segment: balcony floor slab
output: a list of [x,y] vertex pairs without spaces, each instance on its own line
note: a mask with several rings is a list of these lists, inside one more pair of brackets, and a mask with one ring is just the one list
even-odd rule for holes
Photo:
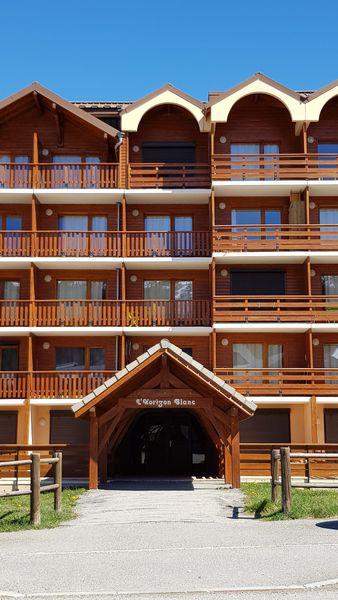
[[211,192],[211,188],[195,189],[191,188],[187,189],[177,188],[170,189],[152,188],[136,188],[132,189],[125,189],[124,192],[126,196],[127,204],[208,204]]
[[41,189],[40,188],[32,190],[41,204],[105,204],[115,204],[123,199],[124,189],[98,189],[94,188],[86,189],[71,189],[67,188],[47,189]]
[[16,188],[11,189],[5,188],[0,188],[0,204],[31,204],[34,191],[33,188],[16,189]]
[[208,269],[208,268],[212,261],[211,257],[148,257],[150,258],[143,257],[139,258],[124,258],[123,261],[127,269],[138,270],[149,269],[147,270],[170,269],[174,269],[178,270],[183,269],[190,269],[194,270],[203,269]]
[[188,327],[183,326],[179,327],[153,327],[123,327],[123,333],[134,336],[156,336],[160,335],[181,336],[208,336],[212,331],[212,327],[197,327]]

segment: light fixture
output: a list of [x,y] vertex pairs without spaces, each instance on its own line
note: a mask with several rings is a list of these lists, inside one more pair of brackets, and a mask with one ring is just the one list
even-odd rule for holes
[[44,418],[40,418],[39,420],[39,424],[41,427],[45,427],[47,423],[46,419]]
[[139,346],[140,347],[138,343],[133,343],[132,345],[132,349],[136,351],[139,350]]
[[53,210],[51,208],[47,208],[45,212],[46,215],[49,216],[53,215]]
[[51,275],[48,274],[44,276],[44,281],[48,283],[51,282],[52,278]]
[[220,202],[218,206],[220,210],[224,210],[226,208],[226,204],[224,202]]
[[227,269],[222,269],[220,273],[222,277],[227,277],[228,273]]
[[318,346],[319,344],[320,343],[318,338],[314,338],[313,341],[313,346]]
[[132,214],[135,218],[136,217],[139,215],[139,210],[137,209],[133,209]]
[[229,344],[229,340],[226,338],[222,338],[221,342],[222,346],[227,346]]
[[315,202],[311,201],[309,204],[309,208],[312,210],[316,208],[316,206]]
[[49,150],[46,148],[42,149],[42,152],[41,152],[44,157],[45,155],[45,157],[49,155]]
[[313,136],[308,136],[307,141],[309,142],[307,143],[313,144],[314,142],[315,141]]
[[50,343],[48,342],[44,342],[42,346],[44,350],[48,350],[50,347]]
[[316,271],[313,269],[311,269],[310,272],[311,277],[315,277],[316,275]]
[[137,281],[137,276],[134,274],[130,276],[130,281],[134,283]]
[[227,139],[225,136],[221,136],[219,139],[219,141],[221,144],[225,144],[227,140]]
[[139,151],[139,147],[138,145],[134,145],[132,149],[134,153],[138,153]]

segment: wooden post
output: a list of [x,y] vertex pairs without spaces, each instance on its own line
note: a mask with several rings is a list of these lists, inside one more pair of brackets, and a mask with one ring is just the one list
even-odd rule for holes
[[278,497],[278,488],[279,466],[279,459],[280,455],[279,450],[273,449],[271,452],[271,501],[276,504]]
[[126,364],[126,337],[124,333],[121,336],[121,361],[120,368],[121,370],[125,368]]
[[230,443],[230,431],[228,437],[226,444],[224,446],[224,482],[227,484],[231,485],[232,483],[232,461]]
[[30,499],[30,522],[34,525],[40,525],[41,521],[40,502],[40,455],[37,453],[31,453],[31,466],[30,473],[31,477],[30,486],[31,490]]
[[89,456],[89,489],[98,489],[98,422],[96,414],[96,409],[92,408],[90,411],[90,433]]
[[287,515],[291,509],[291,472],[290,451],[290,447],[283,447],[280,449],[281,465],[282,503],[282,512]]
[[122,201],[122,207],[121,205],[122,213],[121,217],[122,233],[122,256],[124,257],[126,256],[127,246],[126,232],[127,230],[127,223],[126,198],[125,194],[123,194]]
[[209,336],[210,348],[210,360],[209,360],[211,367],[210,367],[213,372],[217,367],[217,335],[215,331],[212,331]]
[[33,188],[39,187],[38,186],[38,180],[39,176],[38,169],[38,162],[39,158],[38,145],[39,144],[38,140],[38,136],[37,132],[33,132],[33,152],[32,156],[33,160]]
[[54,491],[54,510],[57,512],[61,512],[62,508],[62,452],[54,452],[53,457],[58,459],[58,462],[54,466],[54,483],[59,486]]
[[121,291],[122,311],[122,327],[124,327],[127,325],[126,312],[126,269],[125,264],[122,264],[121,273],[121,288],[120,286]]
[[31,214],[31,229],[32,233],[31,244],[31,255],[33,256],[37,256],[38,254],[37,241],[37,200],[35,194],[32,195]]
[[30,301],[29,314],[30,325],[31,327],[35,325],[36,316],[35,311],[35,298],[36,300],[35,291],[35,266],[31,264],[30,268],[29,277],[29,291],[30,289],[29,297]]
[[230,416],[231,438],[231,452],[232,474],[232,488],[240,488],[240,437],[239,428],[238,409],[234,407],[230,409]]
[[311,443],[316,444],[318,443],[318,433],[317,412],[317,403],[316,396],[311,396],[310,402],[311,420]]
[[211,235],[210,242],[210,247],[211,253],[213,252],[214,244],[214,237],[215,215],[215,203],[214,190],[212,189],[209,200],[209,212],[210,234]]

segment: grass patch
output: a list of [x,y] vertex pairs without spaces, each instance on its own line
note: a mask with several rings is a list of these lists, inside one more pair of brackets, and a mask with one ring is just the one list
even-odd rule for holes
[[54,512],[54,497],[52,492],[41,493],[41,525],[37,527],[32,526],[29,521],[30,509],[30,496],[21,496],[9,498],[0,498],[0,532],[6,532],[23,530],[28,529],[39,529],[56,527],[62,522],[71,519],[75,516],[75,508],[80,495],[86,490],[82,488],[66,489],[62,491],[62,512],[58,513]]
[[291,511],[288,516],[284,515],[281,510],[281,502],[280,495],[277,504],[271,503],[271,485],[268,483],[243,483],[241,487],[245,495],[245,512],[254,513],[256,517],[266,520],[298,519],[311,518],[318,519],[338,516],[338,490],[298,489],[292,489],[292,506]]

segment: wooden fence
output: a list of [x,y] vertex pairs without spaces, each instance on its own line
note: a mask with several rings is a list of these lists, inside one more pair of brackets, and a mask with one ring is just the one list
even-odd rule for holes
[[[53,457],[41,458],[39,453],[33,452],[29,458],[19,460],[5,461],[0,461],[0,468],[16,467],[25,466],[29,466],[30,474],[30,488],[27,490],[22,490],[16,489],[10,492],[6,492],[0,493],[0,497],[7,498],[26,495],[30,495],[30,522],[34,525],[40,525],[41,521],[41,493],[49,491],[53,491],[54,497],[54,508],[55,512],[61,512],[62,506],[62,452],[55,452]],[[54,469],[54,483],[45,485],[41,485],[41,464],[53,465]]]
[[[283,447],[271,451],[271,496],[272,502],[276,503],[278,498],[278,489],[281,485],[282,510],[285,515],[291,511],[292,503],[292,488],[323,488],[338,489],[338,479],[331,481],[317,479],[314,481],[311,476],[311,472],[310,465],[312,460],[338,463],[338,453],[312,453],[290,452],[290,447]],[[303,462],[306,464],[307,482],[292,481],[292,468],[293,464]]]

